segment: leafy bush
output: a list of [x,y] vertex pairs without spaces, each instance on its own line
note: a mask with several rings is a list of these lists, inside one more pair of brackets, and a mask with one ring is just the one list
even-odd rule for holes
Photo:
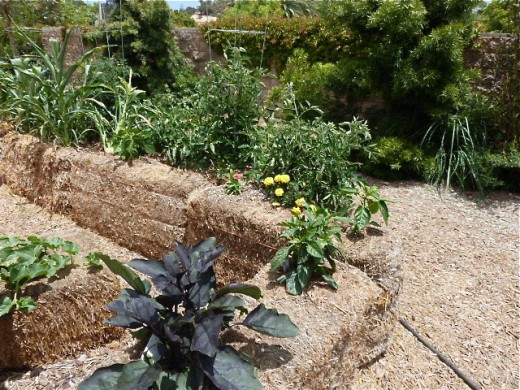
[[33,236],[29,236],[25,240],[18,237],[0,237],[0,277],[13,292],[13,297],[5,296],[0,300],[0,317],[7,314],[14,308],[22,312],[28,312],[36,308],[36,302],[29,296],[20,297],[19,295],[28,283],[37,279],[53,277],[60,270],[73,264],[73,256],[78,253],[77,245],[69,241],[65,241],[59,238],[46,239]]
[[324,207],[335,210],[348,205],[350,201],[349,195],[344,193],[342,189],[352,186],[355,169],[359,167],[358,163],[352,161],[351,157],[352,151],[367,148],[371,137],[366,122],[355,119],[341,127],[332,123],[326,123],[320,117],[309,121],[302,118],[308,111],[297,104],[293,95],[289,94],[286,101],[286,107],[294,106],[290,112],[292,119],[280,121],[269,121],[266,126],[258,129],[254,150],[254,169],[259,177],[273,176],[281,172],[289,175],[292,179],[290,185],[290,196],[284,197],[284,203],[289,206],[298,198],[303,197]]
[[364,161],[362,167],[363,172],[373,176],[387,180],[405,179],[414,178],[426,178],[428,175],[429,160],[421,149],[410,142],[398,137],[381,137],[375,140],[374,146],[370,154],[364,157]]
[[166,255],[162,261],[135,259],[130,262],[129,266],[151,277],[154,285],[161,295],[154,298],[150,294],[151,286],[147,280],[142,280],[128,266],[106,257],[101,258],[111,270],[122,277],[132,288],[123,289],[118,299],[107,306],[118,315],[106,321],[112,325],[132,329],[139,329],[139,337],[147,343],[141,360],[120,364],[96,370],[91,377],[79,385],[78,390],[105,390],[127,388],[139,384],[139,388],[173,389],[177,388],[192,389],[237,389],[241,388],[256,389],[262,388],[255,371],[246,357],[229,345],[219,345],[221,330],[233,326],[242,325],[259,332],[277,337],[293,337],[299,334],[298,328],[292,323],[287,315],[280,314],[274,309],[267,309],[261,303],[241,321],[232,323],[236,311],[247,313],[246,302],[236,294],[243,294],[259,300],[261,293],[257,286],[246,284],[230,284],[218,289],[212,262],[223,252],[224,247],[216,247],[215,238],[210,238],[189,248],[177,243],[177,251]]
[[94,123],[100,119],[99,102],[94,99],[99,93],[98,85],[87,82],[88,78],[89,66],[85,67],[84,83],[80,84],[74,81],[74,74],[101,48],[96,48],[87,52],[71,66],[66,66],[65,62],[70,34],[70,30],[65,36],[62,44],[56,41],[50,40],[51,50],[49,54],[26,35],[22,30],[17,30],[26,42],[31,45],[37,54],[37,58],[27,57],[20,57],[11,59],[9,64],[5,64],[12,72],[5,72],[0,80],[1,89],[8,94],[0,108],[0,113],[3,117],[10,115],[18,128],[47,140],[57,139],[65,146],[78,143],[85,138],[87,133],[94,130]]
[[285,283],[286,290],[289,294],[296,295],[302,294],[303,290],[311,281],[313,276],[318,275],[333,288],[337,290],[338,286],[332,276],[337,268],[334,256],[342,252],[334,244],[333,239],[340,241],[342,227],[333,225],[334,218],[326,209],[313,207],[301,198],[295,203],[304,210],[298,212],[288,221],[281,224],[287,228],[281,236],[290,240],[288,245],[279,249],[271,262],[271,271],[282,268],[283,274],[276,280],[280,283]]
[[197,82],[192,93],[179,102],[173,102],[175,106],[164,111],[171,113],[166,123],[162,141],[164,152],[169,161],[176,165],[193,167],[224,166],[228,165],[245,166],[251,161],[251,136],[262,114],[262,107],[259,100],[263,84],[257,79],[257,71],[248,70],[243,63],[247,61],[242,49],[233,49],[225,66],[215,62],[208,64],[207,74]]
[[251,57],[251,65],[256,66],[263,66],[269,69],[275,68],[279,74],[284,68],[287,60],[295,48],[301,48],[308,53],[310,62],[334,62],[347,53],[347,47],[345,43],[348,33],[344,28],[329,25],[323,19],[316,17],[305,17],[287,18],[280,16],[271,16],[267,18],[248,16],[237,18],[233,17],[223,18],[211,23],[200,25],[201,30],[210,41],[212,48],[222,51],[229,45],[229,34],[213,31],[208,35],[208,29],[224,29],[233,30],[237,28],[244,30],[266,31],[265,44],[263,35],[243,34],[238,36],[238,44],[246,49]]
[[175,90],[178,79],[185,77],[190,71],[185,62],[184,56],[180,52],[171,32],[172,27],[172,15],[168,6],[165,1],[127,0],[122,3],[122,15],[118,7],[113,11],[110,17],[110,23],[92,31],[87,36],[88,40],[104,42],[108,35],[109,42],[112,46],[110,50],[112,54],[119,58],[124,58],[133,70],[136,77],[135,82],[137,87],[151,94],[162,90],[166,87]]

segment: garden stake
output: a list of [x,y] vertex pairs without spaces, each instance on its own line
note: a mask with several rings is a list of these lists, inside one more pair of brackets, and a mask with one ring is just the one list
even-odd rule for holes
[[434,353],[436,354],[438,358],[455,372],[471,389],[476,390],[481,390],[481,388],[478,384],[468,377],[446,356],[439,351],[427,340],[420,335],[407,321],[400,317],[399,322],[419,340],[423,344]]

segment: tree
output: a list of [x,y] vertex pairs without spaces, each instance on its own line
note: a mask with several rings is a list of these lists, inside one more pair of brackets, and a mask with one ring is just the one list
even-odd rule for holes
[[467,92],[469,77],[463,66],[463,51],[470,44],[473,32],[472,25],[473,11],[479,0],[456,1],[452,0],[346,0],[339,2],[327,0],[321,10],[332,25],[340,25],[349,31],[349,55],[337,64],[347,99],[354,100],[376,95],[382,96],[388,110],[406,115],[408,123],[414,126],[420,122],[427,123],[431,119],[460,108],[461,91]]
[[[150,93],[161,89],[166,86],[174,88],[178,80],[187,70],[184,58],[180,52],[174,39],[171,30],[173,26],[172,15],[168,6],[164,0],[149,1],[143,0],[124,0],[121,12],[118,5],[112,12],[110,18],[113,42],[118,45],[116,49],[119,56],[124,57],[128,65],[133,69],[135,76],[134,80],[136,85]],[[123,37],[120,36],[120,28],[122,29]]]

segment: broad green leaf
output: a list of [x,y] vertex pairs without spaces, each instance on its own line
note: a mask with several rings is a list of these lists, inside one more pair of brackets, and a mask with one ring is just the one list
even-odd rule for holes
[[148,390],[159,377],[162,369],[156,365],[149,365],[145,362],[141,360],[136,361],[132,361],[126,364],[117,364],[96,370],[91,377],[84,381],[78,386],[78,390]]
[[0,301],[0,317],[9,313],[14,306],[15,306],[16,302],[13,301],[10,297],[6,296],[1,299]]
[[273,258],[271,262],[270,270],[272,271],[276,270],[281,267],[283,263],[287,260],[291,249],[291,246],[286,246],[279,249]]
[[333,287],[336,291],[339,287],[336,282],[331,275],[325,273],[321,275],[324,280],[332,287]]
[[225,390],[261,390],[263,388],[256,374],[254,367],[233,348],[229,346],[219,347],[219,350],[213,358],[202,358],[202,365],[204,372],[218,389]]
[[118,390],[117,382],[123,371],[124,364],[115,364],[108,367],[101,368],[96,370],[89,378],[82,382],[78,385],[77,390]]
[[126,265],[99,252],[95,252],[94,255],[99,259],[104,262],[107,267],[114,273],[119,276],[123,278],[133,289],[142,294],[149,294],[151,287],[150,283],[146,280],[142,280],[131,268]]
[[279,314],[276,309],[266,309],[264,304],[259,304],[251,313],[250,312],[241,324],[261,333],[277,337],[296,337],[300,332],[298,328],[290,319],[286,314]]
[[316,241],[312,241],[306,245],[306,250],[309,255],[316,258],[323,258],[324,255],[322,250]]
[[371,214],[369,209],[368,208],[363,206],[359,206],[355,211],[354,213],[355,219],[358,225],[360,230],[369,224],[371,218]]
[[298,265],[296,270],[298,278],[302,287],[303,287],[307,286],[312,276],[311,264],[307,263],[303,263],[305,264],[300,264]]
[[368,202],[368,208],[371,213],[372,214],[376,214],[379,210],[379,208],[380,206],[378,201],[374,201],[369,199]]
[[261,290],[256,286],[251,284],[233,283],[222,287],[222,288],[217,291],[216,298],[218,298],[227,294],[232,293],[241,294],[249,296],[255,299],[259,299],[262,297]]

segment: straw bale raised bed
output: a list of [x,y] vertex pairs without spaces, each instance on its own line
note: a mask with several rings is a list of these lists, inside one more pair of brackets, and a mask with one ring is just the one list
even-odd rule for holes
[[[131,165],[101,153],[45,145],[30,136],[9,133],[0,138],[0,171],[11,189],[36,203],[69,216],[79,224],[92,230],[148,257],[159,257],[172,248],[175,239],[190,244],[213,235],[228,249],[215,266],[220,283],[251,280],[264,290],[264,303],[289,314],[302,330],[302,334],[295,340],[282,341],[244,333],[238,335],[244,342],[242,346],[260,367],[262,379],[272,389],[292,388],[295,383],[304,383],[306,388],[341,388],[357,368],[370,363],[384,352],[391,330],[395,323],[391,310],[395,305],[400,286],[398,254],[381,252],[373,260],[369,254],[349,253],[358,269],[374,271],[366,273],[343,263],[336,277],[341,288],[336,292],[316,283],[301,297],[289,297],[281,286],[276,286],[266,266],[279,245],[280,222],[288,218],[288,211],[272,209],[259,192],[251,190],[238,197],[226,196],[223,187],[217,187],[201,175],[171,168],[157,162],[144,159],[135,162]],[[253,337],[261,346],[252,346],[248,341]],[[345,249],[349,252],[349,243],[345,242]]]

